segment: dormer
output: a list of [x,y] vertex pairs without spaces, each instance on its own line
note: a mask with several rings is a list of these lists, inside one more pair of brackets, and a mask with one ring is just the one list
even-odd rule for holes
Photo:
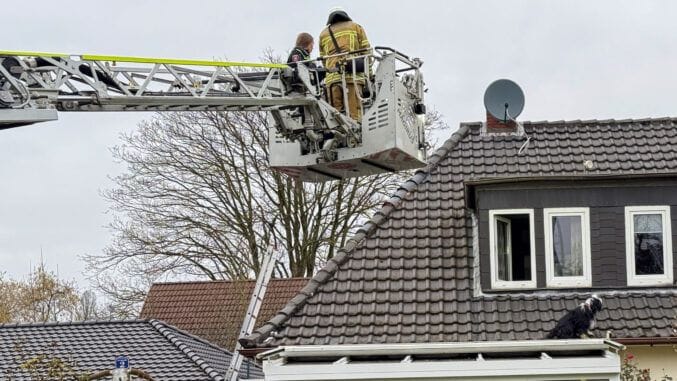
[[[469,198],[477,223],[476,234],[478,243],[476,252],[479,257],[480,283],[483,292],[517,292],[559,289],[585,291],[592,289],[631,289],[653,287],[675,287],[676,261],[672,243],[677,234],[673,226],[673,219],[677,212],[677,177],[591,175],[584,171],[578,176],[548,176],[528,178],[489,178],[467,182],[467,192],[473,192]],[[581,160],[580,167],[588,165]]]

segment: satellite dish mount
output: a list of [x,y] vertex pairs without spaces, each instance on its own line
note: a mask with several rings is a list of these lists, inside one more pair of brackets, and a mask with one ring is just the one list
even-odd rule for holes
[[527,135],[522,124],[515,119],[523,112],[524,104],[524,94],[521,88],[513,81],[506,79],[499,79],[490,84],[484,94],[484,104],[488,114],[497,120],[504,126],[511,125],[515,127],[518,135],[527,137],[525,141],[516,154],[520,155],[527,149],[532,138]]
[[524,106],[524,94],[521,88],[513,81],[506,79],[499,79],[490,84],[484,94],[484,104],[487,112],[497,119],[505,123],[509,121],[514,121],[522,113]]

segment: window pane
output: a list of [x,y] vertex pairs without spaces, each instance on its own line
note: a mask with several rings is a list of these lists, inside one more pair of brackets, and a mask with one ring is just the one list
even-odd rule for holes
[[663,237],[662,214],[634,214],[633,219],[634,229],[635,275],[652,275],[664,273],[663,256]]
[[510,215],[510,240],[509,244],[510,248],[509,256],[510,260],[509,266],[510,272],[510,279],[513,281],[528,281],[532,279],[531,270],[531,232],[529,215],[526,214]]
[[634,214],[634,233],[662,233],[662,214]]
[[499,281],[508,282],[529,281],[533,278],[531,266],[531,226],[529,214],[498,214],[493,216],[492,222],[494,234],[492,243],[492,254],[495,266],[493,271],[492,278]]
[[552,216],[552,223],[553,250],[554,270],[555,276],[583,276],[583,250],[581,216]]
[[634,241],[635,251],[635,275],[649,275],[664,274],[663,255],[663,233],[635,233]]
[[511,280],[510,264],[508,243],[509,225],[505,222],[497,219],[496,224],[497,245],[498,267],[498,279],[506,281]]

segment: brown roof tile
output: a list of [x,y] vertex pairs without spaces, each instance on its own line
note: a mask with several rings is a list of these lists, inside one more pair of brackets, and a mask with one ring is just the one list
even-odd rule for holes
[[[243,280],[241,281],[222,281],[159,283],[152,284],[141,312],[141,319],[159,319],[229,350],[233,350],[255,285],[255,280]],[[257,321],[257,328],[270,319],[309,282],[307,278],[271,279],[268,286]]]

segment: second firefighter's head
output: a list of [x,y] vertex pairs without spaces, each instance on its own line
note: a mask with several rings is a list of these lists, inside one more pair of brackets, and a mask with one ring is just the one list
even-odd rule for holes
[[308,54],[312,52],[314,44],[314,40],[311,34],[304,32],[298,34],[295,45],[297,47],[305,49]]
[[327,23],[327,25],[329,25],[344,21],[352,21],[352,20],[348,15],[346,11],[341,7],[334,7],[330,9],[328,18]]

